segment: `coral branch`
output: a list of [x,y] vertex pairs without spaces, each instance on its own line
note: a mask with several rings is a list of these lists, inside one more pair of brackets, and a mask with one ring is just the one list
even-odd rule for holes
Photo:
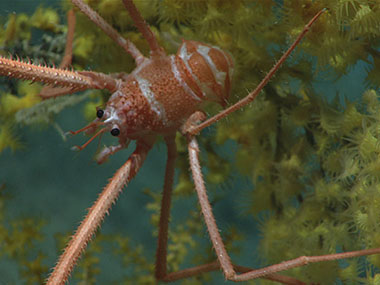
[[18,60],[8,59],[0,56],[0,75],[24,80],[30,80],[34,82],[38,82],[51,85],[63,87],[67,87],[71,88],[70,92],[72,93],[81,90],[92,88],[94,88],[93,84],[92,79],[86,76],[78,74],[77,72],[67,70],[48,67],[46,66],[36,65]]

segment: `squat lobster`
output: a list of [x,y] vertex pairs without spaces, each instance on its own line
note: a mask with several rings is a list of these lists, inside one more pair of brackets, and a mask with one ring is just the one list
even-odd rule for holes
[[[279,264],[256,270],[232,264],[225,249],[214,219],[203,181],[198,156],[199,150],[195,136],[204,128],[253,101],[323,11],[318,12],[305,27],[301,34],[253,92],[237,103],[202,123],[205,118],[204,113],[199,111],[201,103],[206,100],[212,100],[224,105],[228,96],[233,69],[233,61],[229,54],[216,47],[193,41],[184,41],[176,55],[167,56],[142,18],[131,0],[122,0],[135,24],[149,44],[151,53],[149,58],[144,57],[138,49],[128,40],[121,36],[94,11],[81,0],[71,1],[111,38],[133,56],[137,67],[128,77],[123,74],[112,76],[95,72],[74,72],[62,69],[43,67],[4,58],[0,58],[0,75],[37,81],[58,87],[44,89],[40,95],[45,98],[53,97],[93,88],[98,89],[108,89],[112,94],[105,109],[97,109],[97,119],[84,128],[72,133],[76,134],[86,130],[93,131],[98,127],[102,127],[87,143],[76,148],[83,149],[96,137],[108,130],[119,139],[119,145],[104,148],[97,157],[97,162],[102,163],[111,155],[128,146],[130,140],[137,140],[136,149],[127,161],[116,173],[109,184],[105,188],[70,241],[48,280],[48,284],[62,284],[66,282],[78,258],[125,185],[135,176],[153,145],[157,135],[163,135],[168,149],[168,153],[160,217],[155,275],[158,280],[173,281],[221,268],[228,280],[243,281],[261,277],[289,284],[301,284],[298,280],[274,273],[313,262],[379,253],[380,249],[367,250],[330,255],[311,257],[302,257]],[[167,273],[166,263],[169,215],[176,153],[174,135],[179,129],[187,138],[191,168],[202,211],[217,257],[215,262],[172,273]],[[71,61],[71,48],[75,17],[70,11],[69,18],[70,25],[65,57],[60,67],[67,67]]]

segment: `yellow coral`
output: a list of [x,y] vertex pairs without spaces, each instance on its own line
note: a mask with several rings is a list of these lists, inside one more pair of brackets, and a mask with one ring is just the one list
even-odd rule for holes
[[9,17],[2,40],[3,43],[6,43],[13,42],[18,39],[25,39],[29,40],[31,36],[30,31],[30,18],[25,14],[22,13],[17,15],[15,14],[10,14]]
[[0,98],[0,107],[2,111],[2,116],[11,116],[19,110],[23,109],[28,108],[41,101],[41,98],[37,96],[41,87],[37,85],[32,85],[28,82],[19,82],[18,92],[24,96],[18,96],[10,94],[3,94]]
[[100,92],[96,92],[96,91],[92,93],[91,98],[96,99],[98,100],[96,101],[91,101],[86,103],[84,107],[84,114],[85,118],[89,121],[92,121],[96,116],[96,111],[99,106],[104,105],[104,101],[103,103],[102,99],[99,99],[100,96],[99,95]]
[[14,151],[22,147],[22,145],[17,137],[12,133],[11,128],[9,125],[4,125],[0,126],[0,153],[4,151],[6,148],[10,148],[13,152]]
[[58,32],[59,29],[60,19],[58,14],[57,11],[51,8],[45,8],[39,7],[32,16],[30,20],[31,20],[33,27],[43,30],[46,30],[54,32]]

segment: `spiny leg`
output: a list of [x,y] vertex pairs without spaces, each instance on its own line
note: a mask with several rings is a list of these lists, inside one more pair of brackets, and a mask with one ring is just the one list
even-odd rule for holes
[[47,284],[52,285],[65,284],[78,259],[84,250],[87,244],[93,236],[111,207],[116,201],[123,188],[136,174],[142,165],[147,155],[153,144],[153,142],[146,142],[138,141],[136,148],[124,165],[116,172],[112,179],[99,196],[80,225],[65,249],[48,280]]
[[97,88],[92,79],[77,72],[68,70],[55,68],[39,65],[35,65],[28,62],[24,62],[20,60],[16,60],[0,57],[0,76],[6,76],[23,80],[30,80],[33,82],[39,82],[48,85],[60,86],[69,88],[71,93],[93,88]]
[[90,89],[109,89],[111,92],[121,84],[120,80],[111,78],[112,77],[102,73],[92,72],[80,72],[39,65],[35,65],[29,62],[24,62],[20,60],[16,60],[5,58],[0,56],[0,76],[7,76],[11,78],[16,78],[22,80],[29,80],[33,82],[39,82],[46,85],[48,85],[65,88],[65,93],[59,93],[57,96],[73,93]]
[[[220,265],[227,279],[234,281],[246,281],[258,278],[266,278],[284,283],[285,284],[303,284],[302,282],[289,277],[278,275],[274,273],[290,269],[292,268],[304,266],[311,263],[336,260],[376,254],[380,254],[380,248],[361,250],[349,252],[316,256],[303,256],[277,264],[258,269],[251,269],[239,266],[233,265],[226,251],[213,215],[211,206],[208,200],[206,190],[202,176],[201,169],[198,156],[199,152],[199,148],[195,137],[188,135],[188,139],[189,143],[188,148],[189,152],[189,156],[193,178],[201,207],[202,213],[204,217],[207,228]],[[234,272],[235,271],[245,272],[239,275]]]
[[105,162],[108,158],[110,156],[123,149],[127,148],[128,145],[130,141],[126,141],[125,143],[111,146],[107,147],[104,147],[100,153],[96,155],[96,160],[98,164],[101,164]]
[[133,57],[137,65],[141,64],[145,59],[143,55],[132,42],[124,38],[96,12],[81,0],[71,0],[72,3],[80,9],[82,13],[83,13],[93,22],[100,28],[113,40],[119,45],[127,52]]
[[[9,77],[16,78],[23,80],[30,80],[33,82],[39,82],[48,85],[43,88],[40,94],[40,96],[46,99],[47,98],[55,97],[89,89],[108,89],[111,93],[121,86],[121,80],[105,74],[97,72],[79,71],[65,69],[70,65],[72,56],[72,48],[75,26],[75,14],[71,9],[68,13],[68,26],[67,39],[64,56],[59,68],[45,66],[43,65],[34,65],[29,61],[25,62],[18,59],[16,60],[5,58],[0,56],[0,75],[4,75]],[[121,78],[125,74],[120,74]]]
[[[78,71],[77,73],[88,77],[92,79],[93,84],[93,88],[98,89],[108,89],[112,93],[121,87],[121,80],[115,76],[125,77],[125,73],[115,74],[112,76],[100,72],[84,71]],[[64,55],[62,60],[58,68],[63,69],[67,68],[71,65],[72,61],[72,55],[74,35],[75,29],[76,19],[74,11],[72,9],[68,11],[68,28],[65,49]],[[70,88],[66,87],[59,87],[45,86],[38,95],[45,99],[64,95],[72,93]]]
[[[76,18],[74,10],[70,9],[67,16],[68,28],[65,49],[63,58],[58,68],[61,69],[66,69],[71,65],[72,61],[72,55],[74,35],[76,22]],[[101,73],[91,72],[86,72],[80,71],[79,74],[89,77],[93,80],[93,88],[102,89],[108,89],[112,92],[115,88],[116,84],[116,80],[107,75]],[[63,87],[45,86],[38,95],[45,99],[56,97],[72,93],[71,88],[67,87]]]
[[302,31],[293,43],[277,62],[255,89],[255,90],[239,101],[233,105],[222,111],[216,115],[208,119],[202,123],[189,129],[189,134],[194,135],[198,134],[201,130],[209,126],[230,114],[235,111],[240,110],[244,106],[250,103],[258,96],[261,91],[273,76],[290,54],[295,48],[306,34],[309,30],[312,25],[321,15],[326,9],[322,9],[306,24]]
[[[193,277],[203,273],[218,270],[220,269],[219,261],[215,261],[210,263],[185,269],[170,273],[167,273],[167,252],[168,230],[170,212],[171,196],[174,172],[174,166],[176,154],[176,149],[174,139],[174,137],[165,137],[168,149],[168,156],[166,170],[160,217],[158,243],[156,258],[156,279],[161,281],[170,282],[182,279]],[[185,134],[188,127],[199,123],[207,117],[203,112],[195,112],[184,124],[181,130]],[[264,278],[269,280],[281,282],[285,284],[290,284],[299,285],[303,283],[291,277],[284,276],[277,274],[273,274],[265,277]],[[235,270],[242,273],[253,270],[250,268],[232,264]]]
[[[165,137],[166,144],[168,149],[163,192],[161,203],[161,208],[159,224],[158,242],[156,254],[155,275],[157,280],[169,282],[191,277],[206,272],[213,271],[219,269],[219,263],[215,262],[171,273],[167,274],[167,254],[168,232],[170,214],[172,191],[174,176],[175,164],[177,153],[175,142],[175,135]],[[191,120],[197,123],[205,118],[204,113],[198,112],[192,116]],[[188,125],[186,123],[184,127],[185,129]]]
[[205,272],[219,269],[219,264],[216,262],[168,274],[167,271],[167,254],[168,232],[170,213],[173,183],[174,177],[175,163],[177,155],[177,151],[175,143],[175,135],[165,137],[166,144],[168,149],[163,192],[161,203],[161,208],[159,224],[158,242],[156,254],[155,275],[156,279],[162,281],[173,281],[190,277]]
[[165,138],[168,153],[167,154],[167,158],[163,191],[161,203],[160,218],[159,222],[158,241],[156,255],[155,274],[156,280],[163,280],[167,274],[167,254],[168,232],[170,213],[172,191],[174,176],[175,164],[177,152],[175,141],[175,135],[172,135]]
[[99,84],[99,80],[93,75],[66,69],[71,64],[72,54],[72,47],[76,22],[74,10],[68,10],[68,28],[64,56],[58,68],[31,64],[30,59],[28,62],[24,62],[18,59],[16,60],[0,57],[0,75],[16,78],[23,80],[30,80],[33,82],[39,82],[47,85],[41,91],[39,95],[44,98],[55,97],[89,89],[103,89],[104,84]]
[[158,43],[156,38],[150,28],[142,17],[140,13],[137,9],[132,0],[123,0],[123,2],[129,13],[135,24],[135,25],[143,36],[147,41],[150,47],[152,57],[165,55],[165,53],[161,46]]
[[162,197],[161,206],[160,219],[159,224],[158,243],[156,255],[155,276],[157,280],[168,282],[191,277],[202,273],[219,269],[219,264],[216,262],[195,267],[167,274],[167,254],[168,232],[170,214],[172,191],[176,157],[177,153],[175,142],[175,136],[169,136],[165,138],[168,151],[163,193]]

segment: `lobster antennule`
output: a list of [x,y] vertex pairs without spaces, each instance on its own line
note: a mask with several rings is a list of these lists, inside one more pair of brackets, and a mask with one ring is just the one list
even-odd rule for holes
[[77,135],[77,134],[87,130],[91,128],[95,127],[99,125],[103,125],[104,123],[99,121],[96,121],[92,122],[84,127],[76,131],[70,131],[65,134],[76,135]]
[[71,149],[73,150],[77,150],[80,151],[87,147],[94,139],[106,131],[106,129],[104,128],[102,129],[101,129],[94,135],[85,143],[81,146],[77,146],[77,145],[72,147]]

